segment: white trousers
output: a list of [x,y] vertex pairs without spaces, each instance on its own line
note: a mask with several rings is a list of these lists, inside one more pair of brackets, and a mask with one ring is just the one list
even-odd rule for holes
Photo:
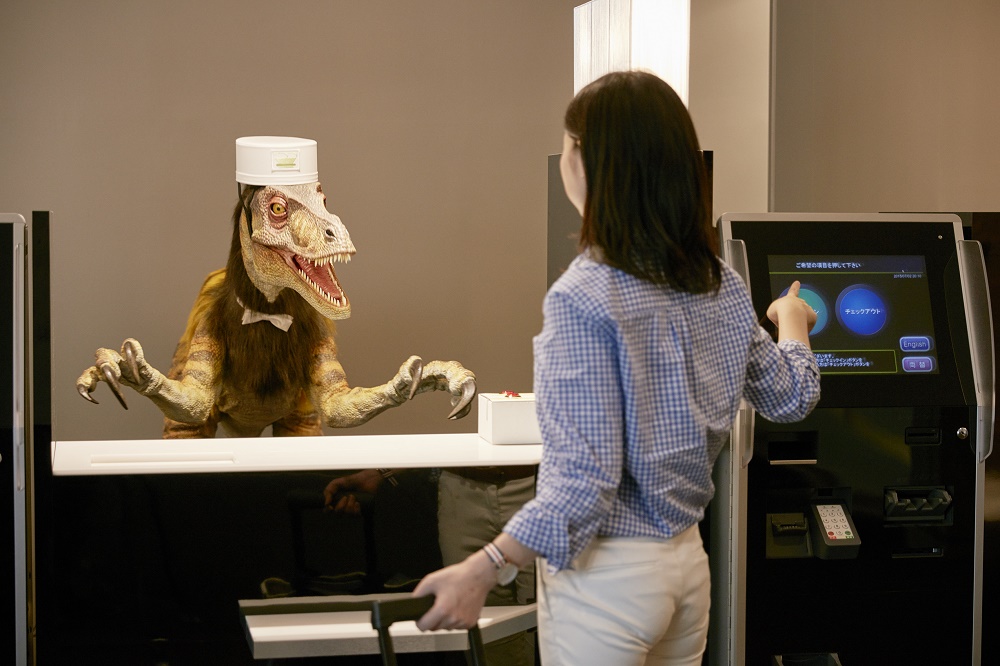
[[550,574],[544,561],[539,561],[538,636],[543,666],[696,666],[701,664],[708,632],[710,597],[710,576],[708,560],[696,525],[668,540],[616,538],[596,539],[574,562],[573,568]]

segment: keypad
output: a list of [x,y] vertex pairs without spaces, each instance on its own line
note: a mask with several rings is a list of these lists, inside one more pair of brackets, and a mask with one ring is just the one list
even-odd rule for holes
[[855,535],[841,505],[833,504],[835,505],[817,505],[817,511],[821,520],[828,539],[834,540],[849,539],[854,539]]

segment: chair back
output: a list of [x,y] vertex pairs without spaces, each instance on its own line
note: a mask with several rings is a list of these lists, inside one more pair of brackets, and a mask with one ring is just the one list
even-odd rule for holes
[[[396,666],[396,659],[389,628],[394,622],[416,620],[423,616],[433,605],[435,597],[431,596],[413,597],[372,602],[371,611],[371,625],[378,633],[378,638],[384,666]],[[468,630],[469,647],[466,659],[474,666],[485,666],[485,651],[480,630],[477,624]]]

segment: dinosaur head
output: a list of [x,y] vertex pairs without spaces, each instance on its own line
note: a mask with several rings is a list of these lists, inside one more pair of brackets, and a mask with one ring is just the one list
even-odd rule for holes
[[[297,292],[322,315],[330,319],[343,319],[350,316],[350,302],[340,286],[333,268],[333,263],[349,261],[356,251],[345,226],[338,217],[326,211],[326,199],[319,182],[305,184],[264,186],[253,195],[239,224],[242,257],[248,276],[256,288],[272,303],[282,289],[289,288]],[[249,225],[246,218],[248,212],[250,216]]]

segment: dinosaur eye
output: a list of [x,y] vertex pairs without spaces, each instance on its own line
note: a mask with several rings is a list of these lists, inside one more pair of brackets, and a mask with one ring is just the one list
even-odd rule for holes
[[269,220],[272,226],[278,228],[282,228],[287,222],[288,209],[287,208],[287,203],[284,198],[275,196],[269,201],[268,208]]

